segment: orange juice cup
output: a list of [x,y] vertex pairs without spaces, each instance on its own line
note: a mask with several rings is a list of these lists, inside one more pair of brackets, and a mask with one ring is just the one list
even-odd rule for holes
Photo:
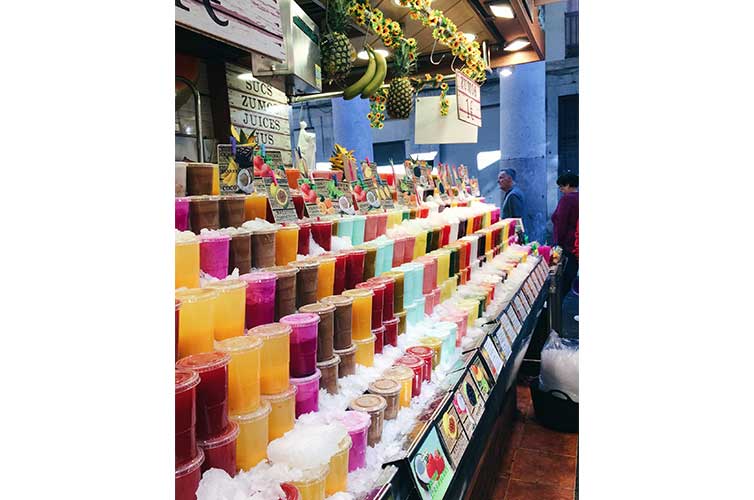
[[298,180],[301,176],[301,172],[296,168],[284,168],[289,188],[293,189],[297,189],[299,188],[298,184]]
[[271,323],[258,326],[248,330],[247,335],[257,335],[262,341],[260,380],[260,390],[262,394],[277,394],[287,389],[289,385],[289,373],[290,355],[289,338],[292,330],[290,326],[280,323]]
[[373,366],[375,352],[374,351],[376,337],[372,334],[369,338],[361,340],[354,340],[353,342],[356,347],[355,360],[357,364],[369,367]]
[[228,368],[228,410],[231,415],[247,414],[258,408],[260,403],[260,364],[262,341],[256,336],[239,336],[220,341],[215,344],[216,350],[229,354],[231,358]]
[[176,291],[175,296],[181,303],[181,316],[179,325],[178,358],[182,358],[194,354],[212,352],[214,348],[214,310],[219,295],[216,290],[193,288]]
[[261,399],[266,402],[271,406],[271,412],[269,418],[269,441],[279,438],[294,427],[295,421],[295,399],[297,391],[297,387],[293,385],[289,385],[285,390],[278,394],[262,395]]
[[299,229],[297,225],[288,225],[278,229],[275,235],[275,262],[277,266],[283,266],[295,261],[298,247],[298,237]]
[[349,297],[353,299],[352,310],[352,340],[365,340],[371,338],[371,328],[372,306],[373,291],[370,289],[360,289],[345,290],[342,295]]
[[214,335],[215,340],[219,341],[244,334],[246,305],[245,303],[247,282],[237,279],[227,279],[209,283],[205,288],[215,290],[219,293],[215,306]]
[[389,368],[383,372],[382,377],[383,378],[394,380],[401,384],[399,399],[401,407],[409,407],[411,403],[412,393],[412,388],[414,373],[412,369],[406,366],[398,365]]
[[325,483],[329,470],[329,465],[325,464],[319,467],[304,470],[304,479],[297,481],[289,481],[299,490],[300,496],[300,500],[325,500]]
[[270,404],[266,401],[262,401],[259,407],[255,410],[246,414],[238,415],[232,415],[228,418],[238,424],[240,432],[236,442],[236,455],[237,471],[243,470],[247,471],[258,464],[262,460],[266,458],[266,450],[269,439],[268,435],[269,431],[269,418],[271,410]]
[[434,369],[441,364],[442,356],[441,358],[442,351],[442,346],[443,344],[442,339],[432,336],[424,336],[419,339],[420,344],[429,347],[433,350],[432,363],[432,369]]
[[329,471],[326,478],[325,485],[325,495],[330,496],[338,492],[346,491],[347,487],[347,481],[349,458],[349,454],[352,444],[350,436],[346,436],[339,444],[338,451],[330,458],[329,465]]
[[267,198],[263,194],[251,194],[245,196],[245,217],[246,221],[253,220],[257,218],[265,220],[266,219],[267,205]]
[[323,256],[318,259],[319,263],[317,282],[317,300],[333,295],[336,258],[331,256]]
[[176,241],[175,246],[175,288],[187,287],[190,288],[199,288],[199,282],[200,257],[199,246],[199,239],[194,239],[189,241]]

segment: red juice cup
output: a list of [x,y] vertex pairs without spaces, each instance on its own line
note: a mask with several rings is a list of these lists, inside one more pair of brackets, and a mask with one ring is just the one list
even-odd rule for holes
[[196,389],[196,431],[197,439],[203,440],[220,435],[228,428],[228,365],[231,359],[228,354],[217,352],[194,354],[181,359],[176,364],[177,368],[193,370],[199,374],[200,381]]
[[302,255],[308,255],[310,248],[311,223],[307,221],[300,221],[297,223],[299,227],[298,241],[298,245],[297,254]]
[[318,220],[311,223],[311,233],[314,241],[326,251],[331,251],[332,224],[332,221],[328,220]]
[[203,472],[211,468],[221,469],[228,473],[232,478],[236,472],[236,443],[240,430],[238,425],[234,422],[230,422],[225,432],[216,437],[198,442],[205,455],[205,459],[200,470]]
[[298,218],[300,219],[304,218],[304,202],[302,194],[292,194],[293,202],[296,212]]
[[393,346],[397,347],[398,328],[399,318],[395,317],[389,320],[385,320],[383,323],[384,328],[385,328],[383,345],[389,344]]
[[333,285],[333,295],[340,295],[346,288],[347,256],[347,252],[340,252],[333,255],[336,257],[335,269],[335,273]]
[[[414,375],[412,382],[412,397],[415,397],[421,394],[421,385],[423,380],[425,380],[425,374],[426,366],[425,361],[414,355],[410,354],[406,354],[397,360],[394,364],[405,366],[409,368],[413,371]],[[431,367],[430,369],[430,379],[431,377]]]
[[385,285],[380,283],[367,281],[367,282],[358,283],[355,287],[357,289],[370,289],[374,292],[372,302],[371,329],[373,330],[382,326],[383,318],[383,306],[385,290]]
[[441,230],[440,247],[443,247],[449,244],[450,234],[450,225],[448,224],[444,224],[446,225],[443,225]]
[[467,333],[468,317],[468,313],[458,311],[460,312],[452,312],[445,315],[441,317],[441,321],[445,321],[455,323],[457,327],[456,347],[460,347],[462,339]]
[[230,236],[219,234],[205,234],[199,236],[200,242],[200,267],[203,272],[219,279],[223,279],[227,277],[228,265],[230,246]]
[[375,336],[374,347],[374,354],[381,354],[383,351],[384,341],[385,327],[381,325],[379,328],[371,330],[372,335]]
[[377,231],[376,236],[378,237],[382,235],[386,234],[387,228],[387,221],[388,217],[387,213],[378,213],[377,216]]
[[406,240],[404,246],[404,250],[402,259],[401,264],[407,263],[413,261],[413,256],[415,244],[416,236],[414,235],[405,236]]
[[316,372],[318,325],[320,321],[320,315],[313,313],[298,313],[282,317],[279,322],[289,325],[292,330],[290,337],[290,368],[289,373],[291,378],[299,378],[311,376]]
[[371,421],[371,417],[366,412],[354,411],[350,410],[334,418],[345,426],[352,441],[352,446],[349,452],[349,462],[348,471],[350,472],[365,467],[366,461],[367,436]]
[[249,284],[246,289],[246,306],[245,325],[247,329],[274,322],[275,314],[276,274],[268,272],[251,272],[238,277]]
[[383,322],[394,317],[394,291],[395,279],[387,276],[377,277],[371,278],[366,282],[370,283],[381,284],[385,285],[385,289],[383,295],[383,317],[382,315]]
[[175,359],[177,362],[178,356],[178,339],[179,335],[180,315],[181,301],[175,298]]
[[318,405],[319,385],[321,374],[320,370],[315,368],[314,374],[306,377],[297,378],[291,377],[290,383],[297,387],[295,408],[296,418],[303,414],[319,411]]
[[346,289],[353,289],[359,283],[363,281],[365,259],[367,251],[364,249],[352,249],[346,255],[347,259],[346,264]]
[[422,373],[423,379],[427,381],[431,381],[432,359],[434,352],[432,348],[425,346],[413,346],[406,349],[406,352],[420,359],[424,363]]
[[397,267],[402,264],[404,249],[406,240],[405,237],[399,236],[393,240],[394,244],[393,254],[392,261],[392,267]]
[[200,381],[199,374],[193,370],[175,369],[175,463],[179,465],[189,462],[195,458],[197,454],[195,427],[196,421],[196,388]]
[[175,229],[185,231],[189,229],[189,199],[184,197],[175,198]]
[[175,471],[175,500],[196,500],[196,490],[198,489],[201,478],[201,467],[204,460],[204,455],[202,451],[198,450],[197,456],[191,461],[181,465],[177,465]]

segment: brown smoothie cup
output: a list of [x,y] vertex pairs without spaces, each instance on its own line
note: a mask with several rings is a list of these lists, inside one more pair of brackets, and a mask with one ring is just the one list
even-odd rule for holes
[[213,164],[207,163],[189,163],[186,167],[186,191],[189,196],[202,195],[212,195],[212,189],[214,170]]
[[228,274],[231,274],[234,268],[238,268],[240,274],[245,274],[250,272],[251,268],[251,236],[250,232],[239,232],[231,236],[229,251],[229,257]]
[[339,365],[341,361],[339,355],[334,355],[331,359],[317,363],[317,368],[321,371],[320,388],[324,388],[330,394],[338,394],[338,388],[337,381],[339,377]]
[[272,229],[256,230],[251,232],[252,252],[252,267],[257,268],[275,267],[275,237],[276,229]]
[[263,269],[264,271],[276,274],[277,278],[275,296],[275,322],[279,321],[280,318],[296,312],[296,285],[298,268],[288,265],[284,266],[276,266]]
[[401,384],[395,380],[382,378],[384,379],[379,379],[369,384],[368,389],[369,392],[383,397],[387,404],[385,409],[384,418],[387,420],[395,419],[400,409],[400,402],[399,398],[401,389]]
[[335,349],[339,350],[346,349],[352,345],[352,307],[353,299],[349,297],[341,295],[332,295],[334,296],[324,297],[320,302],[336,306],[336,310],[334,314],[334,329],[333,327],[334,337],[333,344]]
[[338,370],[338,378],[342,378],[346,376],[355,374],[355,365],[356,367],[355,359],[356,345],[352,345],[347,348],[342,350],[335,349],[334,352],[341,360]]
[[189,213],[191,229],[194,233],[199,234],[202,229],[216,230],[220,228],[219,211],[219,197],[215,196],[193,196],[189,198]]
[[369,414],[371,418],[370,426],[368,430],[367,442],[368,446],[373,446],[381,440],[386,407],[387,403],[383,397],[375,394],[365,394],[354,399],[349,405],[349,409],[356,411],[361,411]]
[[333,350],[334,314],[336,310],[336,306],[325,303],[316,303],[303,306],[299,308],[298,312],[303,313],[317,313],[320,317],[320,321],[318,325],[317,350],[317,361],[321,362],[329,360],[333,357]]
[[240,227],[245,221],[245,195],[227,195],[225,196],[221,196],[219,202],[219,214],[221,227]]
[[305,305],[312,304],[317,302],[317,280],[319,265],[318,261],[304,260],[289,263],[299,269],[297,277],[296,300],[296,306],[300,308]]

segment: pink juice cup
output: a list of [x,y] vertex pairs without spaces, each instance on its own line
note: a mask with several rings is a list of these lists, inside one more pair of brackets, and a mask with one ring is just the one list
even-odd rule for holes
[[352,440],[352,446],[349,452],[349,462],[348,471],[350,472],[365,467],[366,461],[367,436],[371,421],[370,415],[364,412],[350,410],[335,418],[345,426]]
[[365,222],[364,237],[365,242],[371,241],[377,237],[377,231],[379,224],[379,214],[371,213],[373,214],[368,214]]
[[252,272],[240,276],[239,278],[248,283],[246,291],[246,306],[245,325],[247,329],[274,322],[275,310],[275,296],[277,276],[273,273],[267,272]]
[[185,231],[189,229],[189,198],[175,198],[175,229]]
[[387,213],[381,213],[377,215],[377,230],[376,235],[377,237],[386,234],[387,228],[387,221],[388,217]]
[[306,377],[296,378],[290,378],[290,383],[297,387],[295,406],[295,410],[296,418],[303,414],[318,411],[318,406],[319,384],[321,376],[320,370],[316,369],[314,374]]
[[392,259],[392,267],[399,267],[402,263],[403,255],[406,241],[406,237],[400,236],[393,240],[394,244],[393,254]]
[[348,251],[346,263],[346,289],[353,289],[359,283],[363,281],[365,259],[367,252],[365,249],[354,249]]
[[440,320],[454,323],[457,327],[456,347],[460,347],[462,339],[467,333],[468,317],[468,313],[459,311],[449,313],[441,317]]
[[317,348],[318,325],[320,321],[320,315],[313,313],[298,313],[288,315],[281,318],[279,322],[290,325],[292,331],[290,337],[290,377],[295,378],[307,377],[313,375],[317,370],[316,366]]
[[219,234],[206,234],[200,236],[200,267],[203,272],[219,279],[223,279],[227,277],[230,243],[230,236]]
[[404,244],[404,250],[401,265],[405,263],[411,262],[413,258],[413,253],[415,245],[415,241],[416,235],[412,235],[410,236],[406,236],[406,241]]

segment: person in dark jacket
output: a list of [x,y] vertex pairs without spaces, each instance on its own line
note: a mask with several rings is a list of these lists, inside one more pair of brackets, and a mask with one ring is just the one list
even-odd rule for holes
[[520,188],[516,185],[516,172],[512,169],[503,169],[499,174],[498,179],[498,183],[502,191],[501,212],[501,218],[519,218],[523,219],[525,211],[525,200],[524,195]]
[[576,246],[576,238],[579,216],[578,175],[571,173],[565,173],[556,180],[562,195],[551,218],[553,225],[553,242],[563,248],[563,253],[567,258],[563,275],[563,290],[570,290],[571,285],[578,271],[578,260]]

